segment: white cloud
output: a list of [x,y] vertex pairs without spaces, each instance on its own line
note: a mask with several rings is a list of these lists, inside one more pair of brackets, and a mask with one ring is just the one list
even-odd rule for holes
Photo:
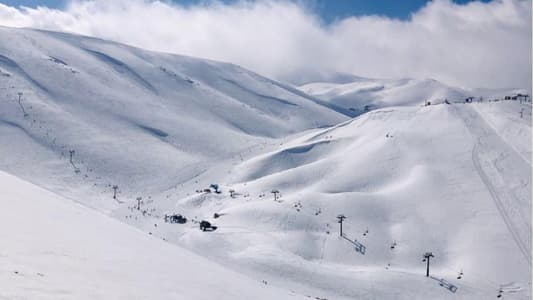
[[329,25],[323,24],[312,10],[295,1],[245,1],[229,5],[214,3],[185,7],[165,1],[131,0],[72,1],[62,10],[43,8],[16,8],[0,5],[0,25],[32,27],[73,32],[114,40],[144,48],[232,62],[277,79],[295,82],[308,80],[329,72],[343,72],[372,77],[431,77],[451,84],[472,87],[525,87],[531,89],[531,0],[495,0],[489,3],[473,2],[466,5],[457,5],[448,0],[435,0],[413,14],[409,20],[403,21],[375,16],[345,18]]

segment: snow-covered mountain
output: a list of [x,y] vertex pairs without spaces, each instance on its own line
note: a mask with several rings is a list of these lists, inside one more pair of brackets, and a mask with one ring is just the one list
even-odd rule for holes
[[350,110],[356,116],[368,110],[392,106],[404,106],[423,105],[428,101],[434,103],[441,103],[447,100],[451,102],[463,102],[467,97],[484,98],[488,100],[492,98],[502,98],[506,95],[512,95],[518,93],[528,93],[522,89],[471,89],[452,87],[433,79],[414,79],[410,78],[396,79],[374,79],[345,75],[337,76],[325,81],[307,83],[300,86],[299,89],[328,103]]
[[[71,191],[78,185],[82,190],[73,195],[80,196],[85,193],[86,184],[67,178],[78,168],[84,181],[94,183],[93,191],[102,190],[105,185],[118,185],[121,193],[130,195],[136,192],[151,190],[154,185],[169,187],[204,171],[215,163],[226,160],[247,149],[302,130],[330,125],[346,120],[346,116],[338,113],[301,95],[299,91],[286,88],[282,85],[234,65],[174,55],[150,52],[92,38],[34,30],[0,27],[0,130],[2,137],[11,142],[0,146],[2,155],[11,158],[0,163],[3,169],[38,183],[62,189],[64,180],[69,181]],[[70,150],[74,151],[73,166],[69,166]],[[23,93],[19,104],[18,93]]]
[[[531,291],[531,104],[518,101],[501,101],[443,104],[443,99],[462,99],[472,92],[445,86],[433,80],[376,80],[343,76],[343,83],[316,83],[295,89],[233,65],[167,54],[150,52],[102,40],[60,33],[0,27],[0,170],[24,180],[0,172],[0,184],[8,192],[0,194],[4,235],[0,258],[6,262],[0,285],[9,284],[5,297],[55,298],[63,291],[81,297],[96,287],[104,287],[93,298],[136,297],[142,299],[175,299],[178,292],[190,299],[216,298],[315,299],[487,299],[503,295],[503,299],[529,299]],[[70,278],[71,288],[63,290],[60,281],[74,269],[87,275]],[[165,222],[164,216],[178,213],[188,218],[185,224]],[[432,251],[430,278],[426,277],[422,254]],[[202,219],[219,226],[215,231],[203,232],[197,227]],[[475,90],[487,100],[498,96],[494,91]],[[345,215],[343,236],[339,236],[338,214]],[[194,273],[185,277],[168,270],[181,268]],[[36,235],[37,246],[25,250]],[[147,259],[136,262],[133,252]],[[139,228],[140,232],[108,218]],[[431,106],[421,106],[425,100],[433,100]],[[117,199],[113,199],[113,185],[117,186]],[[89,206],[107,214],[98,213],[82,206]],[[139,284],[124,292],[124,286]],[[373,105],[365,114],[364,105]]]
[[[212,178],[224,178],[221,195],[198,193],[186,196],[167,191],[170,198],[159,201],[158,208],[212,221],[219,227],[214,235],[206,235],[193,226],[158,226],[155,234],[251,274],[266,274],[268,281],[290,289],[299,286],[306,293],[334,299],[488,299],[497,296],[499,288],[504,288],[506,299],[528,299],[531,291],[531,107],[515,102],[500,102],[387,108],[373,111],[331,128],[313,131],[284,143],[279,148],[247,160],[231,169],[231,174],[197,178],[199,184],[184,188],[190,191],[196,186],[206,186]],[[143,219],[131,220],[131,210],[124,208],[115,214],[136,226],[152,231],[154,225]],[[426,278],[422,255],[429,251],[435,255],[431,267],[432,280]],[[344,238],[340,237],[336,216],[344,213]],[[275,200],[271,190],[280,190],[281,198]],[[241,194],[233,198],[229,195],[230,188]],[[519,113],[524,108],[524,119]]]

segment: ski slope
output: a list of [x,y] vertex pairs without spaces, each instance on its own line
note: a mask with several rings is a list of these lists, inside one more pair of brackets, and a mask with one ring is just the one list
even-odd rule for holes
[[7,299],[219,299],[304,299],[304,297],[282,291],[223,268],[216,264],[178,247],[162,241],[99,213],[0,171],[0,185],[3,191],[0,200],[3,208],[0,213],[0,233],[2,237],[0,255],[0,281],[2,286],[0,298]]
[[501,216],[526,260],[531,264],[531,162],[526,159],[511,146],[501,139],[497,132],[492,129],[474,109],[459,110],[461,117],[477,141],[472,152],[472,160],[476,169],[490,193]]
[[[148,51],[97,39],[61,33],[0,27],[0,183],[7,192],[0,195],[3,233],[0,284],[9,286],[0,297],[39,298],[240,299],[490,299],[502,293],[504,299],[530,299],[531,291],[531,104],[512,101],[443,104],[443,99],[460,100],[467,96],[499,97],[515,91],[468,90],[450,87],[432,80],[381,80],[350,77],[341,82],[308,84],[298,90],[230,64]],[[179,213],[188,218],[185,224],[166,223],[163,216]],[[428,250],[434,253],[428,279],[422,257]],[[218,227],[215,231],[201,232],[198,223],[206,219]],[[344,236],[339,236],[337,215],[345,214]],[[371,105],[371,111],[364,113],[364,105]],[[428,98],[434,105],[421,106]],[[211,185],[218,184],[220,193],[215,192]],[[272,190],[280,191],[275,200]]]
[[[394,107],[373,111],[328,129],[315,130],[281,143],[277,149],[256,156],[232,167],[228,172],[201,176],[178,190],[189,191],[188,196],[174,190],[165,191],[156,203],[145,204],[148,210],[157,208],[161,214],[178,212],[196,220],[206,219],[216,224],[219,229],[207,234],[198,230],[196,223],[182,225],[166,224],[157,219],[144,218],[130,206],[117,210],[115,216],[171,242],[179,244],[252,276],[268,277],[272,284],[306,294],[333,299],[483,299],[496,297],[501,287],[505,292],[505,299],[528,299],[531,294],[531,228],[531,167],[514,148],[531,143],[531,106],[512,101],[500,102],[409,107]],[[491,118],[508,130],[511,126],[522,135],[503,139],[487,120]],[[221,194],[193,192],[220,178],[224,178]],[[435,254],[431,269],[433,280],[425,278],[422,256],[427,250]],[[338,236],[337,214],[347,215],[344,227],[345,240]],[[280,190],[281,198],[274,201],[273,189]],[[530,110],[522,119],[518,116],[521,108]],[[236,190],[237,196],[231,198],[229,189]],[[453,293],[446,286],[458,289]]]

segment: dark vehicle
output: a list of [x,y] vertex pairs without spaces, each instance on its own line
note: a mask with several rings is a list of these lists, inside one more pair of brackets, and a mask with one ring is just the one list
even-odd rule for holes
[[173,215],[165,215],[164,220],[169,223],[174,223],[183,224],[187,222],[187,218],[179,214],[175,214]]
[[200,223],[200,229],[203,231],[213,231],[217,229],[217,226],[213,226],[210,222],[203,220]]
[[221,192],[219,189],[219,185],[217,184],[211,184],[210,187],[210,189],[213,188],[215,193],[220,194]]

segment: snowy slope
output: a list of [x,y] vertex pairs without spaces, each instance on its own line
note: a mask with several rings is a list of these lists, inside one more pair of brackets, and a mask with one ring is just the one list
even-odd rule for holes
[[5,299],[232,299],[305,299],[300,296],[274,288],[236,273],[229,271],[190,252],[162,241],[68,200],[0,171],[0,186],[2,190],[0,201],[3,208],[0,213],[0,263],[0,298]]
[[[396,107],[374,111],[329,129],[314,131],[284,143],[275,150],[250,159],[236,166],[224,177],[223,194],[192,193],[194,187],[200,188],[216,177],[198,178],[198,184],[182,187],[192,194],[184,198],[172,190],[156,204],[159,210],[178,212],[197,219],[208,219],[219,226],[216,232],[207,234],[200,232],[195,225],[160,225],[155,230],[152,219],[146,220],[130,209],[116,211],[116,216],[166,239],[186,246],[252,276],[269,276],[269,283],[330,299],[486,299],[496,297],[501,287],[507,299],[528,299],[531,293],[531,164],[521,156],[531,153],[531,106],[511,101],[501,102],[410,107]],[[434,280],[426,278],[421,255],[430,250],[435,256],[431,269]],[[341,213],[347,216],[344,231],[349,241],[339,237],[336,216]],[[458,289],[454,293],[438,284],[442,282],[450,283]],[[282,197],[274,202],[271,189],[279,189]],[[365,247],[364,255],[355,250],[359,244]],[[229,188],[241,194],[231,199]],[[512,131],[518,134],[501,136],[503,131]],[[518,115],[522,108],[526,110],[523,120]],[[214,245],[225,245],[217,251],[212,250]]]
[[[138,191],[152,190],[155,185],[169,187],[203,172],[215,163],[229,159],[252,146],[307,129],[335,124],[347,118],[277,83],[234,65],[168,54],[150,52],[93,38],[35,30],[0,27],[0,152],[5,159],[0,159],[0,168],[59,191],[66,181],[72,186],[69,190],[73,197],[97,192],[109,194],[111,185],[118,185],[123,196],[132,197]],[[106,209],[114,204],[86,200],[91,206]],[[75,150],[72,167],[69,162],[69,150]],[[97,184],[86,192],[88,181]],[[18,92],[23,92],[21,106],[18,102]],[[75,175],[74,169],[79,167],[80,173]]]
[[358,77],[349,77],[346,75],[340,79],[334,78],[330,81],[318,82],[313,82],[302,85],[298,88],[308,94],[340,107],[348,109],[352,111],[355,116],[365,111],[365,105],[370,109],[382,108],[392,106],[405,106],[422,105],[427,101],[434,103],[442,103],[446,99],[450,102],[462,102],[466,97],[502,98],[506,95],[511,95],[518,92],[527,93],[524,89],[469,89],[453,87],[444,84],[436,80],[430,79],[374,79]]
[[[22,198],[36,199],[42,193],[56,199],[32,211],[41,222],[53,224],[40,230],[29,225],[18,225],[6,262],[15,268],[22,258],[14,254],[27,243],[25,232],[52,239],[58,226],[69,239],[59,240],[75,258],[81,255],[67,226],[87,233],[98,247],[122,253],[125,248],[110,248],[108,241],[124,235],[124,244],[148,256],[155,252],[156,265],[130,266],[130,257],[108,256],[136,275],[144,267],[154,275],[139,288],[152,284],[165,290],[172,274],[159,272],[168,260],[189,261],[188,253],[153,238],[183,246],[241,274],[230,286],[234,273],[213,266],[215,273],[230,278],[212,286],[217,293],[226,283],[231,294],[243,284],[251,288],[242,295],[263,295],[270,300],[295,294],[317,299],[487,299],[496,297],[502,288],[504,299],[529,299],[531,292],[531,105],[514,101],[422,106],[423,101],[461,98],[470,93],[429,80],[377,80],[343,76],[343,83],[309,85],[312,96],[232,65],[167,54],[154,53],[92,38],[23,29],[0,28],[0,168],[67,198],[53,196],[3,174],[1,181],[15,194],[26,188],[35,192]],[[83,220],[67,217],[75,213],[70,198],[97,209],[143,231],[145,236],[93,212],[76,206]],[[102,283],[97,273],[87,273],[92,287],[105,286],[105,294],[123,292],[120,285]],[[91,262],[106,270],[101,253],[92,249],[85,262],[69,261],[82,270]],[[164,223],[164,214],[181,213],[189,219],[185,225]],[[422,253],[432,250],[431,278],[426,278]],[[208,220],[219,226],[215,232],[201,232],[198,227],[199,220]],[[45,259],[38,249],[28,272],[36,272]],[[359,115],[367,103],[373,110],[352,120],[340,113],[353,107],[352,115]],[[345,238],[338,236],[337,214],[347,215],[344,227]],[[32,204],[21,202],[21,206],[4,205],[18,216]],[[36,280],[23,287],[17,284],[11,294],[39,284]],[[204,192],[213,183],[219,184],[222,193]],[[265,293],[255,288],[262,279],[270,291]],[[69,274],[69,268],[57,270],[57,277]],[[273,200],[272,189],[280,190],[281,198]],[[118,184],[118,199],[114,200],[112,186]],[[84,291],[83,283],[76,282],[74,291]],[[495,91],[475,90],[481,95],[493,95]],[[17,101],[17,92],[23,92],[21,107]],[[102,224],[93,231],[86,223]],[[185,283],[198,284],[190,278],[180,278]],[[117,270],[114,277],[129,276]],[[76,150],[70,164],[69,150]],[[150,298],[150,289],[141,298]],[[6,222],[16,222],[13,215]]]

